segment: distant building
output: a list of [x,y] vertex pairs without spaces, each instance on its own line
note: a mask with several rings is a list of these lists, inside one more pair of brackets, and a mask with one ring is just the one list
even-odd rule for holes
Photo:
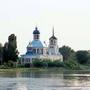
[[63,57],[59,51],[58,44],[57,43],[57,39],[54,34],[54,30],[53,28],[53,33],[52,37],[50,37],[49,41],[49,45],[47,46],[45,42],[41,42],[40,39],[40,33],[37,27],[36,27],[34,31],[33,32],[33,41],[28,43],[30,44],[27,45],[27,50],[26,54],[22,55],[21,56],[20,63],[23,64],[29,63],[32,62],[33,59],[43,59],[41,60],[45,59],[49,59],[53,61],[54,60],[58,60],[63,61]]

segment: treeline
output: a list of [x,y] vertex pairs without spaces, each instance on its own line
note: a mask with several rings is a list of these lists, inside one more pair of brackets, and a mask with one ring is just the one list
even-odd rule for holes
[[18,58],[17,42],[16,37],[14,34],[13,34],[11,34],[8,38],[8,42],[5,42],[4,46],[3,47],[1,43],[0,46],[0,64],[8,63],[10,61],[16,62]]
[[69,61],[75,61],[79,63],[80,64],[90,64],[90,52],[86,50],[83,50],[75,51],[72,49],[70,48],[72,47],[66,46],[61,46],[63,47],[59,48],[59,50],[63,56],[63,58],[64,62]]

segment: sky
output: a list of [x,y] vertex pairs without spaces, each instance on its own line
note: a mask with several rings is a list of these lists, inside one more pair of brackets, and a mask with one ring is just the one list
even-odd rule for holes
[[72,49],[77,50],[90,50],[90,0],[0,0],[0,44],[1,42],[4,46],[4,43],[8,41],[8,36],[11,34],[15,34],[17,37],[17,43],[20,54],[26,53],[26,48],[29,42],[33,40],[33,35],[32,33],[36,26],[37,26],[41,34],[40,35],[41,41],[46,41],[47,45],[52,34],[52,30],[54,26],[55,34],[55,35],[58,39],[58,43],[59,47],[62,47],[63,45],[70,46]]

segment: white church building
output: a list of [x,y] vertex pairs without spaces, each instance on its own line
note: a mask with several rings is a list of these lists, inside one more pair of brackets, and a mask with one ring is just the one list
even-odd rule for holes
[[33,32],[33,41],[28,43],[30,44],[27,45],[27,50],[26,54],[22,55],[21,56],[20,63],[22,64],[31,63],[33,59],[40,59],[45,60],[49,59],[53,61],[54,60],[58,60],[63,61],[63,57],[59,51],[58,43],[57,39],[54,34],[54,30],[53,28],[53,33],[51,37],[49,39],[49,45],[47,46],[45,42],[41,42],[40,37],[40,33],[37,27],[36,27],[34,31]]

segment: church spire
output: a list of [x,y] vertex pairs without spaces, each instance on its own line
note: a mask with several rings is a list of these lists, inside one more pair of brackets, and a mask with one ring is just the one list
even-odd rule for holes
[[53,32],[52,33],[54,37],[54,26],[53,28]]
[[52,30],[52,35],[49,39],[49,40],[52,39],[57,39],[54,34],[54,26]]

